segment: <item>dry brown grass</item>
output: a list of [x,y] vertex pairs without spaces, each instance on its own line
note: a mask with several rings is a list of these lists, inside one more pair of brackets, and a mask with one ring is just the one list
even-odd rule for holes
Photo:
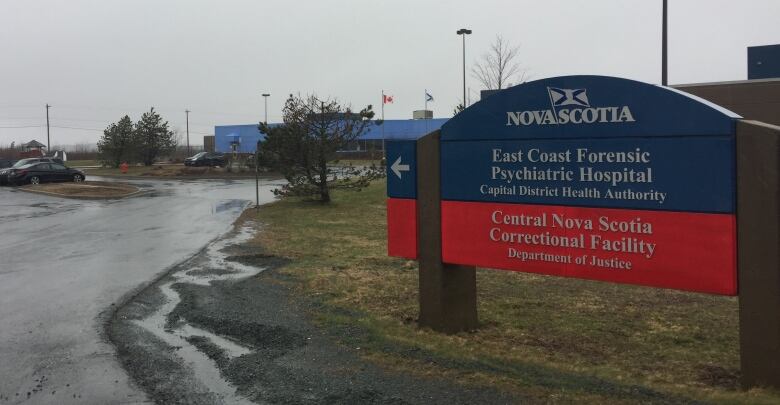
[[780,403],[780,394],[763,390],[739,391],[738,307],[736,298],[510,272],[480,269],[477,274],[480,327],[477,331],[450,336],[417,327],[417,263],[386,256],[385,183],[378,183],[360,193],[337,193],[331,206],[285,199],[265,207],[256,215],[263,228],[256,241],[270,253],[293,259],[283,270],[297,280],[298,292],[322,304],[312,316],[350,346],[359,346],[365,357],[399,371],[422,375],[445,375],[467,384],[487,385],[515,392],[535,402],[664,403],[699,401],[719,403]]
[[127,173],[123,173],[117,168],[88,168],[84,170],[89,175],[98,176],[135,177],[153,177],[176,178],[246,178],[254,176],[254,171],[247,168],[229,171],[225,168],[209,167],[187,167],[182,164],[167,164],[165,165],[139,166],[134,165],[129,167]]
[[68,182],[62,183],[48,183],[36,185],[29,185],[23,186],[24,190],[53,194],[65,197],[94,198],[122,198],[140,191],[137,187],[128,184],[120,183],[87,181],[87,182],[75,183]]

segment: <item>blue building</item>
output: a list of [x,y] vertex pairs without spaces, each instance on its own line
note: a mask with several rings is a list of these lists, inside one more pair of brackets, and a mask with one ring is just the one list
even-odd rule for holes
[[[348,145],[346,151],[382,150],[384,140],[403,139],[416,139],[428,133],[439,129],[449,118],[440,119],[394,120],[386,120],[380,125],[369,125],[368,130],[357,140]],[[238,153],[254,153],[258,141],[265,139],[265,135],[259,129],[257,124],[249,124],[245,125],[233,125],[215,126],[215,152],[230,153],[234,151]],[[274,126],[280,124],[268,124]]]
[[255,153],[257,142],[265,139],[265,135],[259,131],[258,124],[248,124],[246,125],[235,125],[215,126],[215,152],[230,153],[234,152],[241,153]]

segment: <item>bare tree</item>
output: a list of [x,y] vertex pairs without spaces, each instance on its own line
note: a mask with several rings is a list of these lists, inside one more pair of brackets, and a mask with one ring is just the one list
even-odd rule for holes
[[505,88],[510,85],[509,80],[514,80],[518,82],[526,81],[527,71],[523,69],[517,60],[519,53],[519,46],[513,46],[501,36],[497,35],[495,40],[487,53],[483,54],[482,59],[476,63],[472,69],[472,75],[488,90],[499,90]]
[[458,114],[464,110],[465,108],[463,104],[464,103],[459,103],[455,108],[454,106],[453,115],[454,116]]

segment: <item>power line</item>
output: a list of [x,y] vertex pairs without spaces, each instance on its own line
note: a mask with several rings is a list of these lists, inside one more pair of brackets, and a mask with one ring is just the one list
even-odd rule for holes
[[0,108],[16,109],[21,108],[21,109],[30,108],[39,108],[39,105],[24,105],[4,104],[0,104]]
[[85,130],[104,132],[104,129],[90,128],[79,127],[59,126],[54,125],[50,126],[53,128],[66,129]]
[[74,121],[95,122],[101,122],[101,123],[105,122],[109,122],[111,120],[103,119],[99,119],[101,120],[95,119],[91,119],[71,118],[65,118],[55,117],[56,120],[67,121]]
[[[94,128],[80,127],[64,126],[54,125],[50,125],[51,128],[65,129],[80,130],[84,130],[102,132],[104,131],[104,129]],[[44,125],[26,125],[22,126],[0,126],[0,129],[13,129],[36,128],[41,128],[46,126]],[[190,131],[191,134],[206,135],[213,135],[213,133],[202,132]]]
[[45,117],[40,116],[37,116],[33,117],[0,117],[0,120],[41,120]]

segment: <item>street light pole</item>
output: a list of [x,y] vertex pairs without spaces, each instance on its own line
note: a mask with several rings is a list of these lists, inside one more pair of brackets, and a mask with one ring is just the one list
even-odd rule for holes
[[[259,209],[259,150],[261,142],[259,138],[256,144],[255,163],[255,169],[256,191],[256,209]],[[264,124],[268,125],[267,124],[267,99],[271,95],[267,93],[263,93],[262,95],[264,99]]]
[[47,135],[47,154],[50,153],[50,127],[49,114],[49,110],[51,106],[47,103],[46,106],[46,115]]
[[186,109],[188,110],[185,110],[186,118],[186,130],[187,150],[187,157],[191,156],[190,142],[189,135],[189,116],[190,110]]
[[255,163],[255,172],[256,192],[256,204],[255,208],[259,210],[259,153],[260,141],[259,138],[256,144]]
[[472,30],[464,28],[457,30],[456,34],[462,36],[463,62],[463,105],[464,110],[466,107],[466,83],[465,64],[466,60],[465,53],[465,36],[471,34]]
[[261,95],[264,97],[265,114],[264,119],[264,123],[267,124],[267,100],[270,95],[271,94],[265,93]]
[[662,85],[667,87],[668,83],[667,62],[668,64],[667,53],[668,49],[667,38],[667,0],[663,0],[662,7]]

